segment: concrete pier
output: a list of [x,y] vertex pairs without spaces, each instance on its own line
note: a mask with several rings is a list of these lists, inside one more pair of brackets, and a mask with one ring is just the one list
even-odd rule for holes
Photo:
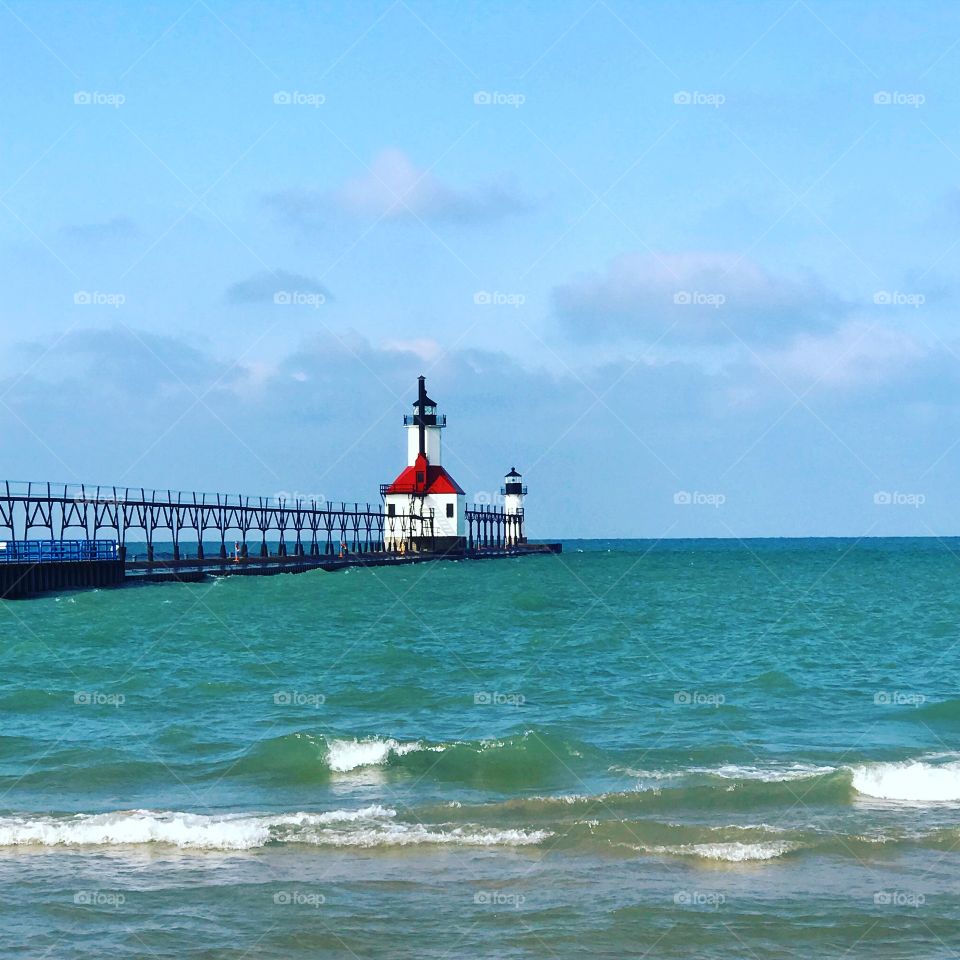
[[83,561],[20,563],[0,563],[0,599],[17,599],[43,593],[74,589],[104,588],[122,585],[125,581],[124,563],[120,560],[91,560]]
[[560,543],[531,544],[527,543],[504,547],[476,548],[472,550],[438,552],[418,551],[404,553],[390,552],[371,552],[338,556],[278,555],[243,557],[236,559],[179,559],[127,562],[124,582],[128,584],[152,582],[199,582],[210,576],[267,576],[285,573],[301,573],[318,569],[332,572],[349,568],[395,566],[446,560],[477,560],[557,554],[563,550]]

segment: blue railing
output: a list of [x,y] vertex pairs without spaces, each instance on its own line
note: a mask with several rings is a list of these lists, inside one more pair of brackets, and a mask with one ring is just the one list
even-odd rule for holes
[[0,541],[0,563],[34,563],[103,560],[118,560],[118,549],[117,542],[113,540],[31,540],[19,541]]

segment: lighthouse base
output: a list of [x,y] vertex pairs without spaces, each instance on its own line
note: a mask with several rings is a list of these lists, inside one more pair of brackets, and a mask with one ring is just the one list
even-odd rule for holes
[[420,552],[428,552],[439,554],[464,553],[467,547],[466,538],[454,536],[446,536],[430,538],[414,538],[414,549]]

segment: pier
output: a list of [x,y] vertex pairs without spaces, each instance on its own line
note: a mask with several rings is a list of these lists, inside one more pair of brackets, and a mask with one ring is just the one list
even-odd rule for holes
[[[406,516],[401,529],[383,505],[162,490],[116,486],[7,481],[0,483],[0,535],[10,535],[0,548],[0,598],[13,598],[52,590],[164,581],[196,581],[212,575],[265,575],[368,566],[387,566],[439,560],[500,558],[560,552],[560,544],[530,544],[525,540],[522,511],[510,513],[495,505],[472,505],[463,511],[468,535],[453,542],[436,536],[433,509]],[[144,556],[131,552],[130,544],[145,544]],[[160,547],[168,545],[170,556],[160,556]]]

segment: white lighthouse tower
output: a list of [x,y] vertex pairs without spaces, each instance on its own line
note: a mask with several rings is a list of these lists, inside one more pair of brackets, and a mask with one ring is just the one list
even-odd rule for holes
[[418,379],[418,398],[413,404],[413,414],[403,417],[407,433],[407,466],[392,483],[381,486],[386,512],[384,538],[388,549],[435,549],[443,551],[462,547],[465,533],[465,493],[441,464],[441,431],[446,425],[446,416],[437,413],[437,405],[426,393],[425,378],[421,375]]
[[522,524],[524,496],[527,492],[527,488],[523,481],[522,475],[517,471],[516,467],[512,467],[510,472],[505,475],[501,492],[504,504],[504,513],[514,518],[514,522],[507,522],[506,538],[508,545],[522,541],[523,522]]
[[501,494],[504,499],[504,511],[509,514],[517,514],[523,510],[523,499],[527,492],[527,487],[523,482],[522,475],[517,471],[516,467],[512,467],[510,472],[504,476],[504,484],[501,489]]
[[418,398],[413,404],[413,415],[404,415],[404,423],[407,433],[407,466],[413,466],[421,452],[425,455],[429,464],[439,467],[442,463],[441,450],[441,432],[446,426],[446,416],[437,414],[437,405],[426,393],[425,378],[421,375],[418,379]]

